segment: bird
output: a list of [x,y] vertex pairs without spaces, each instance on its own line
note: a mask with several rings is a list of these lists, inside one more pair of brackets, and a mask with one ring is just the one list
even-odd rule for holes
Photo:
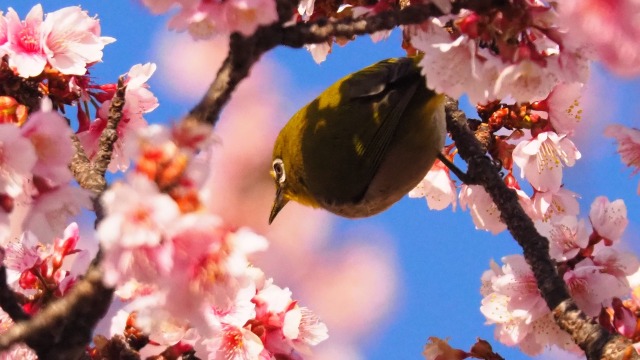
[[290,200],[316,208],[322,208],[341,216],[349,218],[368,217],[382,212],[398,201],[422,180],[443,148],[446,136],[446,128],[444,107],[445,97],[427,88],[418,64],[420,57],[404,57],[383,60],[340,79],[293,115],[280,132],[274,144],[270,174],[275,182],[276,194],[269,218],[269,225]]

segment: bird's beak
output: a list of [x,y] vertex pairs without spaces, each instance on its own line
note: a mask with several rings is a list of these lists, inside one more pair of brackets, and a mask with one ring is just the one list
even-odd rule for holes
[[269,218],[269,224],[271,224],[277,215],[288,202],[289,200],[284,197],[284,193],[282,189],[282,187],[278,186],[277,188],[276,195],[271,212]]

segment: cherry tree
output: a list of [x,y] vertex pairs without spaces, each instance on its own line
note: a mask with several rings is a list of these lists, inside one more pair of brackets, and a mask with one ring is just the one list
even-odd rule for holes
[[[168,28],[200,40],[215,38],[228,40],[228,50],[215,78],[198,103],[170,125],[149,124],[145,116],[160,105],[147,82],[159,68],[155,63],[132,64],[126,74],[105,84],[90,75],[98,67],[110,66],[104,54],[116,39],[102,33],[99,17],[76,5],[46,12],[39,4],[23,15],[8,6],[0,16],[0,225],[3,265],[0,269],[0,354],[3,358],[90,359],[301,359],[311,357],[313,346],[333,340],[324,322],[269,272],[255,265],[256,256],[278,240],[231,221],[229,204],[212,201],[213,183],[240,182],[237,176],[213,168],[218,147],[218,121],[231,98],[242,96],[238,89],[266,53],[280,46],[299,48],[318,63],[331,60],[331,50],[365,34],[380,42],[394,29],[402,33],[405,55],[425,54],[419,64],[427,87],[447,96],[446,109],[449,140],[442,152],[449,162],[459,164],[465,171],[439,161],[408,196],[423,197],[432,210],[463,208],[477,229],[495,234],[508,231],[523,251],[492,262],[481,278],[479,311],[495,329],[495,340],[533,356],[552,346],[592,359],[630,359],[640,357],[640,283],[637,279],[640,261],[619,245],[629,222],[625,202],[600,196],[592,200],[588,216],[579,215],[579,196],[563,178],[563,172],[584,159],[573,139],[582,122],[581,98],[592,62],[599,62],[618,75],[630,77],[640,74],[639,5],[633,1],[450,0],[346,2],[267,0],[141,0],[152,14],[169,13]],[[426,359],[501,359],[487,340],[480,339],[467,350],[455,349],[444,339],[430,337],[421,351]],[[615,140],[620,159],[636,173],[640,167],[640,130],[613,124],[602,134]],[[88,209],[96,226],[88,241],[77,223]],[[459,109],[458,100],[464,94],[476,107],[477,119]],[[321,232],[322,224],[305,224],[294,235],[305,236],[309,229]],[[259,139],[251,139],[254,147],[264,146]],[[243,157],[247,145],[232,156]],[[189,67],[189,57],[177,60]]]

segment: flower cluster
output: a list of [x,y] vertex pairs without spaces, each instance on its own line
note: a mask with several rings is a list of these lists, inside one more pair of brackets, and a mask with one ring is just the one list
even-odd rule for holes
[[220,34],[228,35],[233,32],[239,32],[245,35],[250,35],[256,30],[258,26],[271,24],[277,20],[276,4],[274,0],[232,0],[223,2],[198,0],[177,0],[173,1],[159,0],[143,0],[143,2],[152,12],[157,14],[167,12],[173,7],[179,8],[178,12],[169,20],[169,28],[179,31],[188,31],[195,39],[207,39]]
[[36,77],[47,71],[59,72],[64,75],[84,75],[87,71],[87,67],[101,60],[103,46],[115,40],[111,38],[100,36],[100,26],[98,20],[89,16],[77,6],[67,7],[48,14],[43,20],[43,7],[39,4],[32,8],[24,20],[20,20],[18,15],[11,7],[4,17],[0,12],[0,57],[8,55],[8,64],[19,75],[25,78]]
[[5,242],[11,235],[18,236],[19,232],[30,231],[41,241],[46,242],[61,234],[71,217],[78,214],[82,208],[90,208],[91,204],[88,193],[72,185],[73,177],[68,167],[73,155],[71,140],[72,133],[63,117],[51,108],[51,101],[44,100],[39,111],[31,114],[24,124],[10,123],[0,124],[0,169],[0,197],[2,201],[0,208],[0,235]]
[[7,270],[7,282],[15,291],[23,296],[22,307],[27,314],[34,314],[49,302],[53,300],[64,296],[82,274],[83,266],[82,261],[76,261],[80,258],[86,258],[87,251],[76,248],[79,240],[79,231],[77,223],[72,223],[65,229],[62,238],[55,238],[52,245],[40,242],[33,233],[27,232],[23,233],[20,239],[8,242],[5,247],[5,253],[4,264]]
[[[599,319],[607,328],[611,328],[607,314],[611,311],[608,307],[615,307],[621,297],[627,296],[631,291],[627,277],[639,270],[640,262],[633,254],[619,251],[612,246],[619,242],[627,224],[626,208],[621,199],[610,203],[605,197],[599,197],[593,202],[589,216],[591,228],[575,216],[560,216],[536,223],[539,232],[550,240],[550,255],[557,263],[558,269],[578,306],[588,315]],[[530,355],[538,354],[547,346],[554,345],[568,350],[580,351],[569,336],[559,328],[539,291],[532,270],[521,255],[513,255],[502,258],[502,268],[492,261],[490,269],[483,274],[481,292],[483,296],[481,310],[490,324],[496,324],[496,339],[509,346],[517,345],[524,352]],[[617,315],[623,310],[618,307]]]
[[[620,154],[622,162],[629,167],[634,168],[633,173],[635,174],[640,172],[640,130],[633,128],[629,128],[618,124],[608,126],[605,131],[605,135],[614,138],[618,143],[618,151]],[[637,191],[640,196],[640,183]]]
[[[102,198],[106,216],[98,227],[98,236],[105,254],[102,264],[106,284],[117,287],[117,294],[128,303],[120,318],[129,318],[131,313],[136,312],[136,326],[147,332],[152,343],[222,358],[252,359],[277,357],[295,359],[308,351],[308,346],[317,344],[328,336],[326,328],[311,311],[298,305],[291,297],[291,291],[277,286],[258,269],[250,265],[249,255],[267,248],[267,240],[245,228],[231,229],[200,201],[203,182],[207,175],[208,153],[205,148],[210,142],[210,127],[202,125],[178,125],[171,129],[151,125],[132,134],[124,149],[127,156],[136,160],[135,170],[123,181],[116,183]],[[124,330],[124,326],[113,326],[114,335]]]

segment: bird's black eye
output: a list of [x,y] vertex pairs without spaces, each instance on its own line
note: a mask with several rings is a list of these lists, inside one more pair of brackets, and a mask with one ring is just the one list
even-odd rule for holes
[[280,159],[275,159],[272,164],[273,169],[275,176],[276,181],[281,184],[285,182],[286,176],[284,168],[284,164],[282,160]]

